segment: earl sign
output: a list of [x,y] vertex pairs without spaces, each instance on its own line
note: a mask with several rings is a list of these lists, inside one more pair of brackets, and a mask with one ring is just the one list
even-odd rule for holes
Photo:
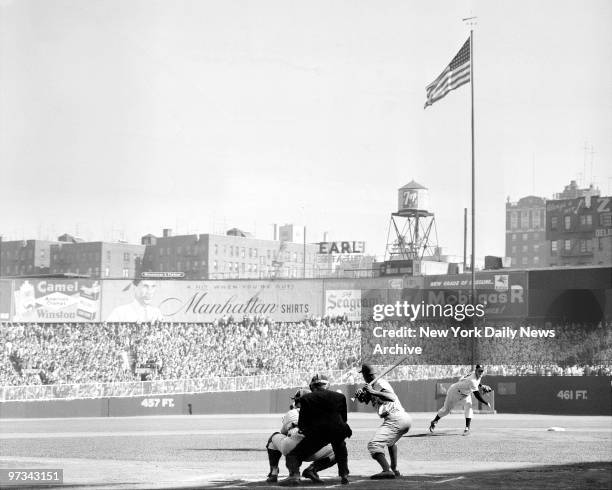
[[365,253],[365,241],[341,241],[339,242],[319,242],[319,254],[332,254],[336,253],[345,254],[345,253],[354,254]]

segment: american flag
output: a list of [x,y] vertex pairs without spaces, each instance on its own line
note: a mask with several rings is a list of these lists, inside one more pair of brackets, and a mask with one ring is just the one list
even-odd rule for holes
[[427,97],[425,108],[442,98],[449,92],[469,82],[470,82],[470,38],[468,38],[462,47],[449,64],[437,78],[426,87]]

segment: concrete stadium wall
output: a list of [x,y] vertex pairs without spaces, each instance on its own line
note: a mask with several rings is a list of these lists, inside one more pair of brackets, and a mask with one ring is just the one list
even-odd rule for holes
[[17,418],[40,418],[85,417],[105,417],[109,415],[109,398],[102,398],[100,399],[66,400],[57,400],[22,402],[0,402],[0,419]]
[[[144,396],[87,400],[71,400],[16,402],[0,402],[0,418],[90,417],[207,414],[224,413],[228,414],[281,413],[287,410],[295,389],[257,391]],[[545,377],[535,376],[513,377],[491,376],[485,380],[495,391],[495,409],[501,413],[521,413],[599,415],[612,415],[612,377],[607,376],[559,377]],[[446,379],[391,382],[408,412],[433,412],[439,409],[444,401],[444,387],[455,380]],[[344,393],[347,398],[349,412],[372,412],[372,407],[349,400],[361,385],[342,385],[330,387]]]
[[612,376],[539,376],[513,377],[491,376],[485,380],[495,391],[496,411],[506,413],[524,413],[578,415],[612,415]]

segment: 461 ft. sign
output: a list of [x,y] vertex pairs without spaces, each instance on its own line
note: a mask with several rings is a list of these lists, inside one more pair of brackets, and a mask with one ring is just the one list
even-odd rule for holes
[[565,400],[588,400],[588,395],[587,390],[561,390],[556,395],[558,399]]

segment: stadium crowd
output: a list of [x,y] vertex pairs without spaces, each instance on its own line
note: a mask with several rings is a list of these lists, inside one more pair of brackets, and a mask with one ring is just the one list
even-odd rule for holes
[[[371,324],[349,321],[345,318],[312,318],[297,322],[273,322],[266,318],[222,319],[213,323],[9,323],[0,323],[0,385],[5,386],[78,384],[137,381],[176,380],[193,380],[194,387],[202,377],[217,379],[244,376],[278,375],[286,379],[312,371],[338,372],[337,381],[351,383],[360,379],[356,369],[372,347]],[[488,375],[612,375],[612,323],[593,325],[564,323],[556,324],[518,321],[487,323],[495,328],[528,326],[555,329],[556,338],[484,339],[472,344],[471,339],[417,339],[425,352],[419,364],[401,366],[394,373],[394,379],[420,379],[453,377],[463,374],[473,355],[488,366]],[[400,326],[389,322],[388,328]]]

